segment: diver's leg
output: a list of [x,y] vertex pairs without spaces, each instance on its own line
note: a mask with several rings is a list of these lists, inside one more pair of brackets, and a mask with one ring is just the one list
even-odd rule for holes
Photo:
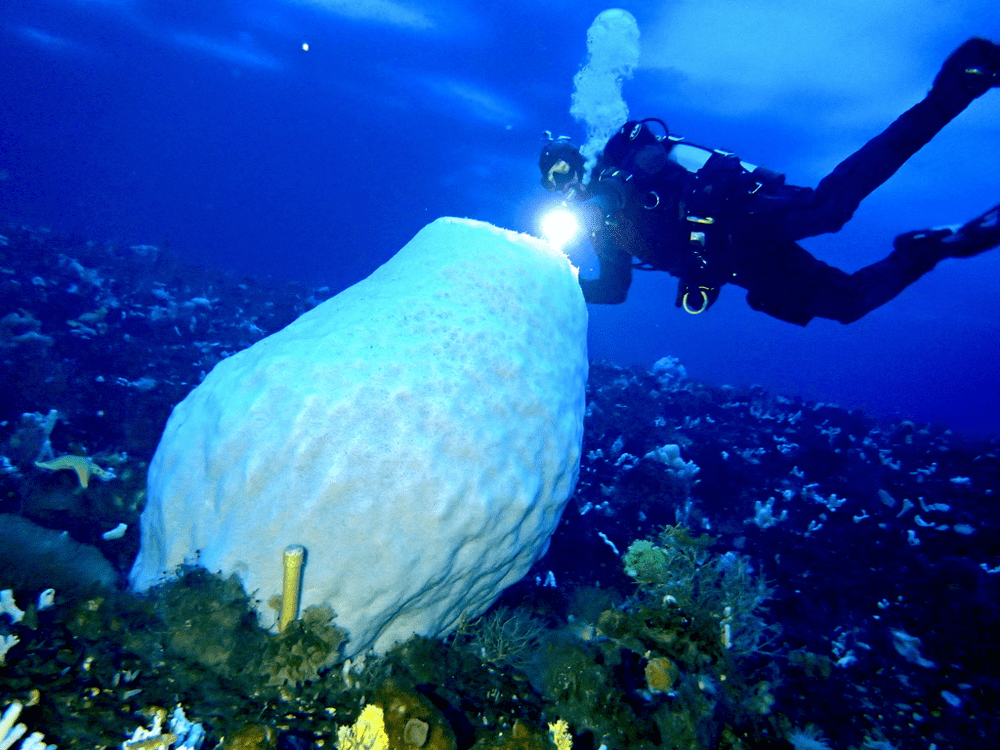
[[946,60],[927,96],[903,114],[884,131],[838,165],[831,174],[822,180],[812,195],[789,213],[783,223],[784,234],[792,240],[839,230],[851,217],[862,200],[897,171],[901,165],[915,153],[975,99],[993,87],[1000,86],[1000,46],[986,39],[974,38],[964,43]]
[[943,256],[936,247],[929,248],[916,244],[896,248],[887,258],[851,274],[822,262],[795,243],[787,242],[767,250],[763,255],[758,254],[751,262],[754,267],[739,269],[734,282],[748,290],[747,301],[752,308],[782,320],[804,326],[816,316],[850,324],[894,298],[904,289],[932,269]]

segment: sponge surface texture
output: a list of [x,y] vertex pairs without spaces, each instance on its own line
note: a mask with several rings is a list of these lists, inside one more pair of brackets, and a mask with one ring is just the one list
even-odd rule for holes
[[293,543],[307,547],[301,606],[328,603],[349,635],[348,656],[371,649],[379,653],[414,634],[436,636],[481,613],[543,554],[578,476],[585,404],[587,310],[569,259],[539,240],[475,221],[446,218],[432,222],[374,274],[306,313],[284,329],[220,363],[172,412],[150,467],[147,505],[141,517],[141,549],[130,576],[135,589],[148,589],[186,561],[227,575],[235,572],[257,601],[261,624],[272,627],[278,617],[268,602],[281,593],[283,549]]

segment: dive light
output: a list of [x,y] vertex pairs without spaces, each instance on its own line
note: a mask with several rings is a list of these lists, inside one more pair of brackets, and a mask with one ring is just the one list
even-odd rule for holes
[[575,211],[569,207],[567,202],[563,201],[560,205],[548,211],[541,219],[541,228],[543,236],[554,248],[561,251],[575,239],[580,233],[580,221]]

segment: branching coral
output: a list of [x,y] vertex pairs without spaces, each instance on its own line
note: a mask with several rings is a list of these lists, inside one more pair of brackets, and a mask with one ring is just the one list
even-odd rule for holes
[[[27,733],[27,726],[22,723],[16,723],[23,708],[21,702],[13,701],[0,717],[0,750],[6,750],[13,747],[15,742]],[[25,739],[19,746],[20,750],[55,750],[56,745],[46,745],[44,741],[44,734],[35,731]]]

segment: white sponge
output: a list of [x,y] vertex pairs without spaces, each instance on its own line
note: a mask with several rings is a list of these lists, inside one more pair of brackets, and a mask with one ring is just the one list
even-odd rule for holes
[[[149,471],[148,504],[142,515],[142,547],[130,577],[137,590],[146,589],[184,561],[240,576],[247,590],[265,603],[280,592],[282,551],[292,543],[307,547],[301,604],[329,603],[349,635],[348,653],[385,650],[415,633],[433,637],[484,611],[504,588],[520,579],[546,548],[578,475],[585,401],[587,312],[572,264],[542,241],[474,221],[446,218],[433,222],[369,277],[307,313],[286,328],[218,364],[172,413]],[[272,626],[277,615],[264,603],[258,608],[264,625]]]

